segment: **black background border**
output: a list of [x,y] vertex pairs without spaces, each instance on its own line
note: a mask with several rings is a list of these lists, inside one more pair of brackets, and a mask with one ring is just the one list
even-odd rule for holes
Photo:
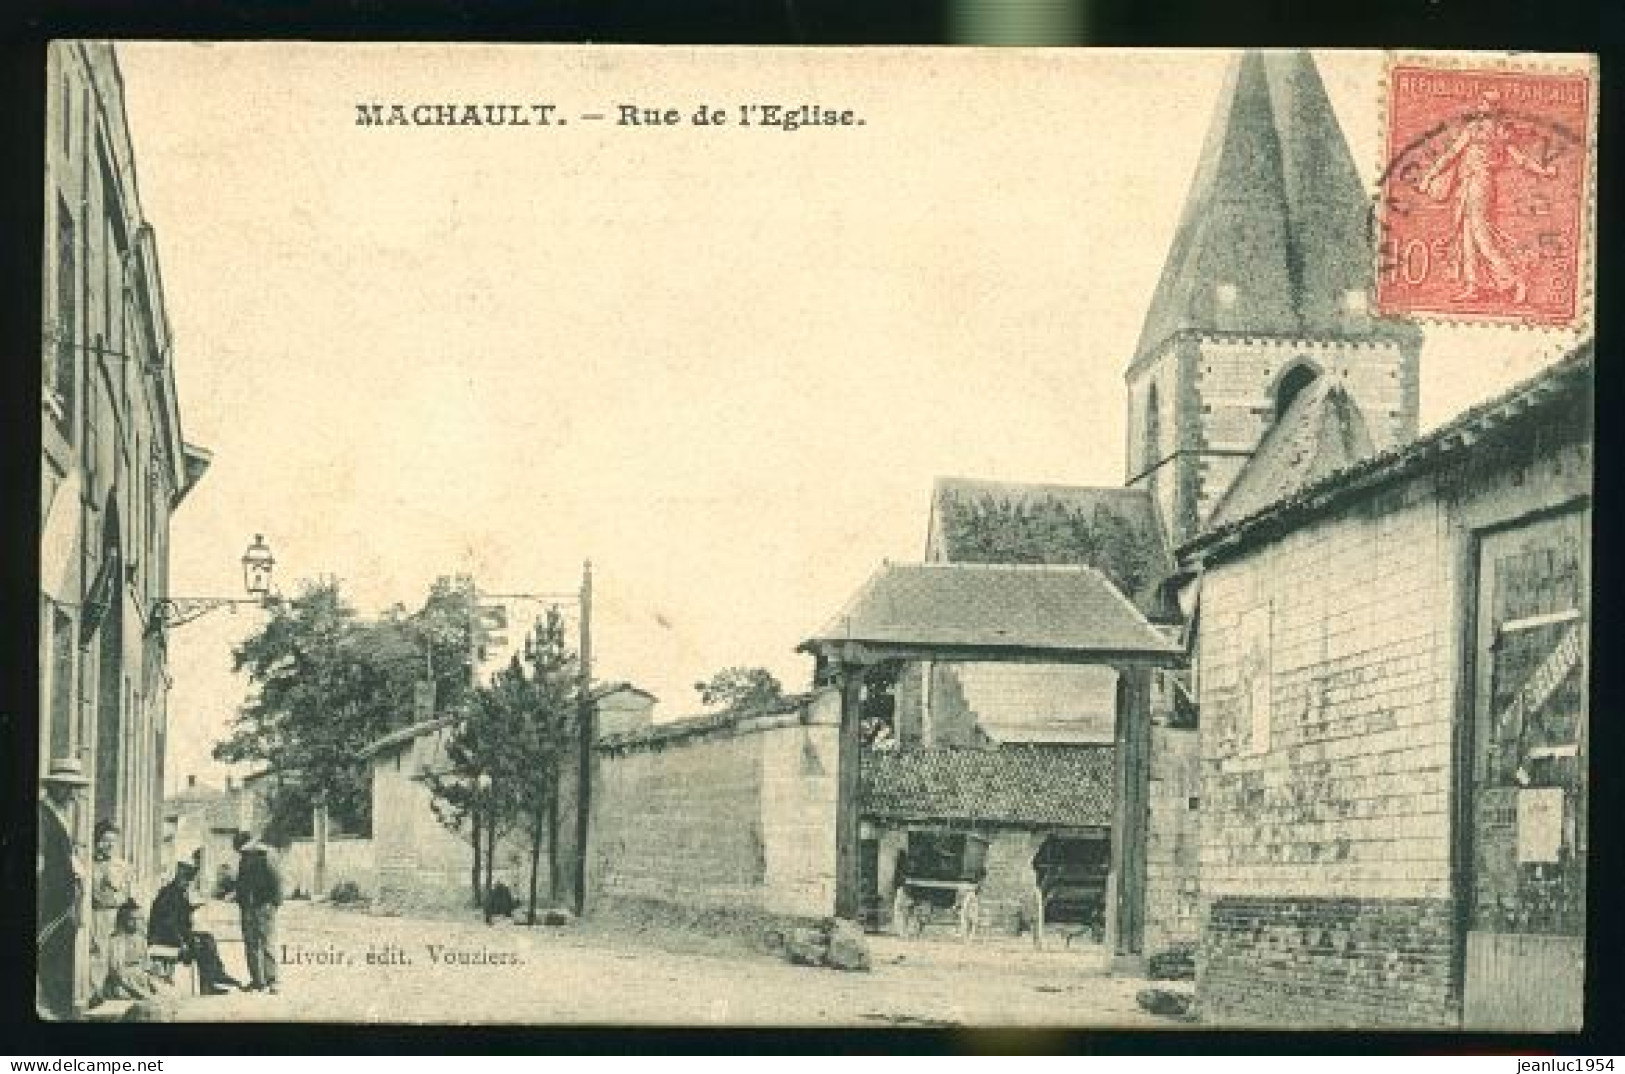
[[310,1025],[48,1025],[35,1020],[32,998],[32,902],[25,872],[32,849],[36,762],[39,440],[40,259],[42,255],[45,43],[53,38],[390,40],[790,45],[929,45],[950,43],[949,0],[694,0],[684,3],[392,0],[211,2],[207,0],[22,0],[0,12],[0,100],[4,197],[0,197],[0,335],[10,368],[0,399],[0,489],[5,489],[3,584],[7,610],[0,667],[0,887],[0,1051],[21,1055],[358,1054],[969,1053],[1068,1052],[1106,1054],[1620,1054],[1625,1007],[1618,964],[1625,959],[1619,889],[1625,778],[1620,772],[1621,691],[1607,658],[1615,652],[1619,571],[1616,557],[1619,435],[1606,416],[1620,413],[1622,355],[1610,321],[1619,226],[1611,191],[1620,190],[1621,44],[1625,42],[1625,5],[1558,0],[1342,0],[1338,3],[1247,0],[1096,0],[1090,4],[1090,45],[1471,48],[1599,52],[1602,64],[1598,229],[1598,442],[1592,711],[1594,748],[1586,1032],[1572,1036],[1182,1031],[758,1030]]

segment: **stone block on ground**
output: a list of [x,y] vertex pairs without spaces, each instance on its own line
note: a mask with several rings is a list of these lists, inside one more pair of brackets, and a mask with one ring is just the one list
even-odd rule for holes
[[1156,988],[1141,989],[1136,996],[1136,1001],[1141,1008],[1155,1015],[1179,1019],[1190,1019],[1193,997],[1187,994]]
[[829,938],[820,928],[796,928],[790,932],[785,943],[786,958],[793,963],[804,965],[823,965],[829,950]]
[[872,965],[868,943],[860,927],[851,921],[837,919],[830,930],[826,958],[826,964],[833,968],[848,971],[868,971]]

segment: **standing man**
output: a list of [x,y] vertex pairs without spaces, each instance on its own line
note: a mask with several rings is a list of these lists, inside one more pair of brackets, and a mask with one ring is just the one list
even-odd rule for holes
[[250,982],[245,990],[278,993],[278,974],[275,953],[275,931],[276,915],[282,901],[282,880],[266,846],[247,832],[238,832],[232,843],[240,855],[236,884],[236,892]]
[[38,807],[36,952],[38,961],[37,980],[37,1011],[43,1019],[68,1021],[75,1016],[75,953],[86,871],[73,841],[75,804],[89,783],[76,759],[53,761],[49,772],[42,780],[42,792]]

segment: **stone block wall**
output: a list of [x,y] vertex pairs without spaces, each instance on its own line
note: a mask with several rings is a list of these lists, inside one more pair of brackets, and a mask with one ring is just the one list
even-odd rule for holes
[[[434,814],[431,791],[422,778],[424,767],[438,764],[441,730],[413,740],[406,746],[373,759],[373,824],[372,853],[376,875],[376,895],[381,902],[402,908],[465,908],[471,904],[472,847],[466,836],[445,827]],[[528,891],[528,849],[522,837],[514,836],[499,842],[493,881],[507,884],[518,898]]]
[[1116,692],[1116,671],[1104,666],[1045,664],[932,662],[909,664],[901,675],[895,695],[895,723],[900,740],[909,745],[979,745],[989,741],[1112,742]]
[[1158,725],[1153,727],[1146,855],[1146,921],[1143,950],[1150,956],[1177,943],[1196,941],[1200,937],[1199,898],[1200,778],[1199,731]]
[[[1419,479],[1373,495],[1342,514],[1307,525],[1238,558],[1210,566],[1204,581],[1198,683],[1201,711],[1200,868],[1204,926],[1198,1001],[1214,1019],[1277,1024],[1441,1024],[1453,1017],[1450,960],[1436,946],[1450,943],[1453,690],[1458,663],[1453,542],[1448,518]],[[1414,937],[1413,952],[1394,944],[1394,937]]]
[[286,888],[289,893],[297,889],[315,898],[326,898],[335,886],[347,881],[354,882],[364,895],[371,897],[377,893],[377,872],[373,842],[370,838],[354,836],[329,836],[327,847],[325,890],[315,891],[315,841],[311,838],[296,838],[291,841],[282,858]]
[[599,749],[596,761],[588,852],[588,907],[601,900],[657,900],[697,909],[734,909],[820,917],[833,911],[834,895],[838,695],[829,690],[814,697],[802,711],[696,729],[692,734]]
[[986,872],[980,889],[981,911],[980,926],[985,929],[1010,933],[1031,931],[1037,915],[1036,877],[1032,862],[1049,833],[1017,829],[996,829],[983,834],[989,841],[985,863]]

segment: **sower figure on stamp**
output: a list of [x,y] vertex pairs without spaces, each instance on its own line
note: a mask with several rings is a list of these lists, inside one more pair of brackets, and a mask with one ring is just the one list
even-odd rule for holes
[[276,916],[282,901],[282,881],[266,847],[247,832],[239,832],[232,841],[240,856],[235,887],[250,981],[245,990],[276,993],[278,989],[278,972],[275,954],[275,932]]
[[1516,262],[1515,244],[1494,221],[1500,177],[1510,167],[1518,167],[1544,179],[1557,176],[1556,167],[1537,160],[1512,141],[1512,129],[1497,116],[1498,94],[1492,90],[1484,94],[1479,105],[1453,143],[1422,176],[1418,185],[1428,196],[1441,201],[1454,196],[1455,263],[1463,288],[1454,300],[1468,300],[1481,295],[1481,269],[1487,272],[1489,286],[1496,292],[1511,292],[1513,302],[1523,303],[1527,295],[1526,271]]

